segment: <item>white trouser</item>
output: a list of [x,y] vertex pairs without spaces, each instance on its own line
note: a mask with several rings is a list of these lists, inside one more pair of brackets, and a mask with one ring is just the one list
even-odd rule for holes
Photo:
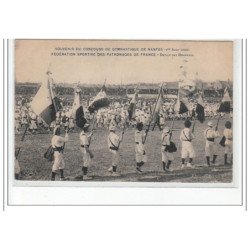
[[52,170],[53,172],[58,170],[60,169],[64,169],[65,167],[65,163],[63,158],[63,154],[61,153],[58,152],[60,151],[55,151],[54,154],[54,162],[52,168]]
[[225,144],[225,154],[232,154],[233,150],[233,144],[232,140],[230,140],[226,139]]
[[205,149],[205,155],[208,157],[215,155],[217,155],[218,149],[218,148],[215,142],[206,140]]
[[195,153],[192,143],[189,141],[182,141],[182,146],[181,157],[184,158],[188,158],[186,157],[193,158],[195,157]]
[[174,159],[173,153],[167,152],[165,150],[165,146],[162,146],[161,150],[162,158],[162,162],[168,163],[166,162],[170,161],[173,161]]
[[111,154],[112,166],[117,166],[119,162],[119,158],[120,158],[117,150],[114,150],[110,149]]
[[86,150],[85,148],[81,147],[81,151],[83,156],[83,166],[86,167],[90,167],[91,165],[91,160],[90,155]]
[[147,157],[145,152],[144,145],[142,144],[136,144],[135,149],[136,158],[136,162],[139,162],[137,163],[144,161],[142,162],[147,162]]

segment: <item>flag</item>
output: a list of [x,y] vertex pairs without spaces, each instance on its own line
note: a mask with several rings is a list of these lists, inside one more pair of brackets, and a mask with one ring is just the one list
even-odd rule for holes
[[75,95],[72,110],[72,115],[75,120],[77,126],[82,129],[87,121],[84,116],[84,112],[83,107],[81,104],[81,89],[77,87],[75,90]]
[[199,120],[202,124],[205,120],[205,118],[204,105],[203,100],[201,95],[200,94],[197,100],[196,111],[197,116],[197,120]]
[[180,100],[179,94],[178,97],[177,101],[175,105],[175,111],[179,113],[177,114],[182,114],[188,112],[188,110],[187,106],[183,100]]
[[161,86],[159,93],[155,108],[154,116],[153,119],[155,124],[158,124],[159,122],[159,113],[160,113],[163,102],[163,93],[162,88]]
[[225,89],[223,98],[218,111],[221,112],[226,113],[230,113],[230,108],[231,98],[229,94],[228,88],[226,87]]
[[100,91],[94,99],[90,104],[88,108],[89,112],[92,113],[103,107],[107,107],[109,104],[110,103],[106,93],[106,89],[104,84],[102,88]]
[[51,84],[52,84],[52,78],[50,78],[50,74],[48,71],[47,76],[48,74],[47,84],[45,83],[42,84],[37,93],[33,99],[31,103],[31,107],[33,111],[36,115],[41,117],[46,124],[50,125],[50,123],[56,119],[56,114],[61,107],[60,100],[55,96],[54,95]]
[[138,92],[136,88],[135,91],[134,95],[131,100],[128,108],[129,119],[130,121],[133,117],[134,119],[134,113],[135,109],[138,96]]

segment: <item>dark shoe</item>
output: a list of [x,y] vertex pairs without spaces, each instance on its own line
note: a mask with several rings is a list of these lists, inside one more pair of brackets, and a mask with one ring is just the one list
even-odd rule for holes
[[136,170],[140,173],[142,173],[142,171],[140,167],[136,167]]

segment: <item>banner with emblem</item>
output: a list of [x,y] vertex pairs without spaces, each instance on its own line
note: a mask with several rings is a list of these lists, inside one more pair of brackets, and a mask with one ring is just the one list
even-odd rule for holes
[[77,126],[82,129],[87,121],[85,118],[84,113],[83,107],[81,103],[81,94],[82,92],[80,88],[78,87],[75,88],[75,93],[74,100],[72,108],[72,115],[75,120]]
[[51,72],[47,72],[47,84],[46,82],[42,83],[42,84],[37,93],[33,99],[31,103],[31,107],[33,111],[36,115],[41,117],[46,124],[50,125],[52,121],[56,120],[56,113],[62,108],[60,102],[59,98],[54,95],[52,88],[53,80],[51,77]]
[[205,116],[204,105],[203,99],[201,94],[199,94],[197,100],[196,109],[195,111],[197,116],[197,120],[201,122],[202,124],[205,120]]
[[134,115],[136,104],[138,97],[138,91],[136,88],[135,91],[134,95],[131,100],[128,108],[129,119],[130,121],[133,117],[134,119]]
[[101,108],[106,107],[108,106],[110,102],[108,98],[106,92],[106,88],[104,84],[102,88],[100,91],[90,104],[88,108],[88,109],[90,113],[94,113],[96,111]]
[[230,113],[231,103],[232,100],[231,99],[228,89],[228,87],[226,87],[224,91],[224,95],[218,110],[220,112],[226,113]]

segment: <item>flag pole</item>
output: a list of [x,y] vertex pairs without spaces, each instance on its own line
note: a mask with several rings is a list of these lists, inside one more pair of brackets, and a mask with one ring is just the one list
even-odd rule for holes
[[196,120],[198,119],[195,119],[193,125],[192,129],[192,133],[194,133],[195,126],[196,124]]
[[[23,142],[27,133],[27,132],[29,125],[26,125],[25,131],[24,132],[21,138],[22,143]],[[17,158],[20,153],[21,149],[21,147],[19,147],[17,152],[16,157]]]
[[216,128],[215,126],[215,131],[217,131],[218,130],[219,122],[221,118],[221,115],[219,113],[219,118],[217,119]]
[[124,124],[121,136],[121,140],[119,140],[118,146],[117,146],[119,150],[120,143],[121,143],[123,139],[123,135],[125,131],[125,124],[126,120],[124,123]]
[[174,125],[174,116],[173,116],[171,125],[170,134],[170,141],[172,137],[172,133]]
[[[92,124],[91,133],[93,133],[95,121],[96,112],[94,112]],[[91,136],[89,140],[89,146],[90,146],[92,135]]]
[[149,130],[150,127],[153,120],[156,108],[159,98],[160,97],[163,85],[163,83],[162,83],[159,94],[158,95],[154,108],[153,113],[150,119],[150,121],[147,128],[145,132],[146,133],[145,136],[143,143],[144,144],[146,140]]

